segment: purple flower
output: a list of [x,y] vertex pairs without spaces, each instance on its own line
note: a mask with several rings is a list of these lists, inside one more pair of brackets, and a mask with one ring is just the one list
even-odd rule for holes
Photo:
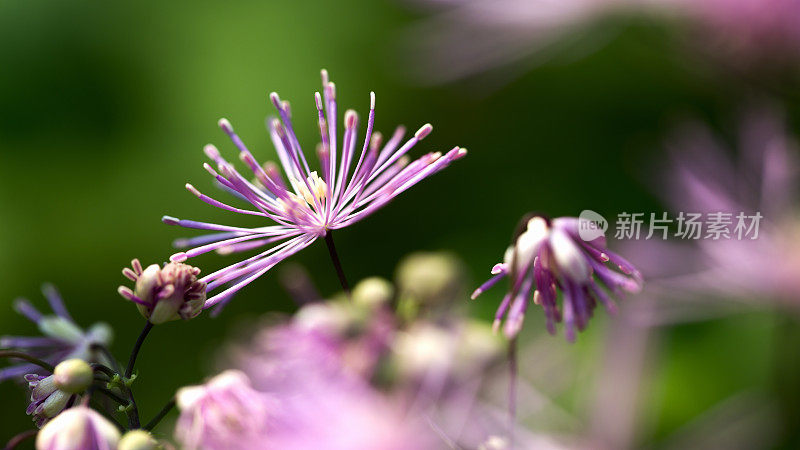
[[181,388],[176,395],[177,405],[181,412],[176,427],[175,436],[185,449],[190,450],[202,449],[211,450],[264,448],[268,447],[271,416],[276,414],[276,407],[272,405],[268,396],[253,389],[247,376],[240,371],[228,370],[214,377],[203,385]]
[[125,286],[119,286],[118,291],[123,298],[135,302],[141,314],[149,321],[154,324],[160,324],[168,321],[180,319],[188,320],[200,314],[206,298],[206,284],[196,278],[201,269],[185,264],[174,262],[167,263],[163,267],[153,264],[144,269],[136,258],[132,262],[132,269],[128,268],[123,269],[122,274],[136,283],[134,291]]
[[[36,324],[43,336],[30,337],[26,336],[0,336],[0,347],[16,349],[55,365],[64,360],[74,358],[90,361],[97,359],[90,348],[95,344],[106,345],[110,344],[112,337],[112,331],[108,325],[103,323],[94,324],[86,331],[80,328],[73,320],[69,314],[59,294],[52,285],[47,284],[42,287],[43,292],[49,303],[54,315],[44,315],[25,299],[20,299],[15,302],[15,310]],[[0,369],[0,381],[11,378],[20,377],[26,374],[40,374],[42,369],[34,365],[26,363]]]
[[33,416],[33,420],[37,427],[41,428],[47,421],[61,413],[66,408],[75,402],[76,395],[68,393],[57,388],[54,375],[44,376],[33,374],[27,374],[24,378],[28,385],[31,391],[30,403],[25,413]]
[[[612,299],[601,285],[619,298],[626,292],[636,293],[642,288],[642,275],[625,259],[607,250],[603,235],[587,242],[579,234],[579,219],[567,217],[553,220],[537,215],[533,215],[524,222],[526,228],[506,251],[503,263],[496,264],[492,270],[493,277],[472,293],[473,299],[496,284],[500,279],[510,276],[510,287],[495,315],[494,329],[498,328],[505,317],[504,333],[511,339],[519,332],[530,300],[543,307],[547,320],[548,332],[555,334],[555,322],[565,321],[567,339],[572,342],[575,337],[574,327],[584,330],[599,300],[611,313],[616,309]],[[563,317],[557,303],[558,291],[562,292]],[[607,261],[619,266],[621,273],[606,266]]]
[[97,412],[85,406],[76,406],[65,411],[49,422],[39,431],[36,440],[36,450],[115,450],[120,439],[120,433],[114,425]]
[[187,183],[187,189],[212,206],[237,213],[261,217],[277,224],[251,228],[223,225],[164,217],[163,221],[167,224],[218,232],[213,234],[177,241],[177,246],[195,248],[172,255],[171,260],[177,262],[214,250],[223,254],[268,247],[256,255],[205,276],[199,280],[208,284],[209,292],[231,281],[235,284],[205,301],[206,308],[225,302],[236,292],[283,260],[306,247],[332,230],[343,228],[361,220],[386,204],[402,192],[465,155],[467,150],[456,147],[445,154],[429,153],[410,163],[407,152],[431,132],[431,124],[424,125],[401,146],[405,128],[399,127],[384,145],[381,134],[373,132],[375,96],[371,94],[370,110],[363,144],[357,142],[358,115],[350,109],[344,115],[345,126],[340,149],[337,145],[337,108],[335,87],[322,70],[323,94],[315,94],[321,143],[317,147],[319,166],[313,169],[294,132],[289,104],[273,92],[270,96],[280,118],[267,120],[269,131],[284,173],[273,162],[260,166],[226,119],[220,120],[219,125],[239,150],[239,156],[256,178],[252,182],[233,167],[213,145],[206,145],[205,152],[217,169],[206,163],[205,167],[222,188],[252,205],[252,210],[234,207],[203,194]]
[[70,359],[60,363],[56,366],[52,375],[44,376],[33,374],[27,374],[24,378],[31,392],[30,403],[26,411],[27,415],[32,415],[36,426],[41,428],[50,418],[57,416],[60,412],[74,403],[78,394],[83,393],[91,384],[93,380],[93,370],[85,361],[78,359]]
[[[777,111],[762,107],[751,111],[744,117],[739,132],[738,161],[731,160],[730,151],[704,127],[695,124],[682,129],[671,142],[672,162],[668,167],[666,189],[660,188],[674,216],[699,214],[701,223],[707,221],[710,214],[727,214],[729,237],[715,240],[707,237],[707,228],[702,228],[700,235],[674,236],[671,240],[641,241],[631,242],[626,250],[653,283],[654,294],[674,301],[659,303],[658,320],[682,320],[683,316],[696,316],[702,306],[713,306],[713,313],[717,313],[720,307],[735,307],[742,304],[780,305],[797,309],[800,292],[800,234],[797,216],[798,161],[796,144],[786,131],[783,119]],[[741,214],[743,228],[738,218]]]

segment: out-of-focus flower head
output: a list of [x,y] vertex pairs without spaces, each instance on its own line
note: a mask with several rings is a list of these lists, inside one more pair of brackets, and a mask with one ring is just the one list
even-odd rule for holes
[[[270,412],[274,424],[258,448],[279,449],[313,449],[324,443],[325,448],[337,449],[366,448],[396,449],[415,448],[430,448],[431,434],[427,429],[409,421],[404,415],[401,405],[372,387],[368,381],[374,373],[376,349],[361,343],[372,343],[365,339],[340,333],[341,319],[321,320],[326,311],[340,317],[341,311],[316,309],[327,307],[321,303],[303,307],[294,320],[269,326],[257,333],[251,342],[233,351],[235,363],[253,380],[253,386],[273,401]],[[232,436],[234,448],[240,440]],[[370,334],[365,330],[361,330],[365,337]]]
[[[528,67],[559,54],[593,51],[608,40],[610,33],[597,26],[603,19],[611,17],[636,16],[663,21],[685,36],[691,51],[701,50],[710,59],[724,59],[726,67],[753,69],[780,66],[796,67],[800,56],[800,4],[794,0],[505,0],[489,2],[478,0],[405,0],[410,3],[434,10],[433,16],[408,30],[405,39],[413,64],[408,64],[413,75],[425,82],[446,83],[524,61]],[[684,22],[689,28],[674,26]]]
[[[677,133],[671,144],[674,163],[669,167],[665,200],[676,214],[701,214],[704,219],[710,214],[724,214],[729,224],[729,235],[718,239],[709,238],[704,229],[693,239],[681,239],[629,242],[627,251],[661,293],[674,299],[685,298],[699,308],[698,299],[726,299],[725,303],[715,302],[716,306],[741,302],[753,304],[781,304],[797,309],[800,292],[800,222],[798,218],[797,197],[798,182],[797,145],[787,134],[780,113],[762,106],[752,110],[746,115],[739,132],[738,162],[731,160],[729,151],[702,126],[692,125]],[[665,308],[668,303],[658,302]],[[740,227],[739,214],[743,221]]]
[[131,268],[124,268],[122,272],[124,276],[135,282],[135,286],[133,290],[126,286],[120,286],[118,291],[122,297],[135,303],[140,313],[153,324],[159,324],[169,321],[181,319],[187,320],[196,317],[201,313],[206,297],[206,283],[197,279],[201,269],[186,264],[175,262],[170,262],[161,267],[157,264],[153,264],[144,269],[138,259],[133,259]]
[[[414,64],[410,64],[415,75],[423,81],[438,83],[449,82],[527,59],[541,57],[566,44],[583,34],[594,22],[623,8],[633,6],[636,2],[629,0],[504,0],[489,2],[477,0],[423,0],[411,2],[438,10],[433,17],[408,30],[407,35]],[[605,38],[596,35],[592,41],[583,40],[582,45],[596,48],[598,42]]]
[[175,436],[184,449],[192,450],[200,449],[213,450],[264,448],[270,437],[272,418],[277,412],[269,397],[265,394],[253,389],[247,376],[240,371],[228,370],[210,379],[206,384],[181,388],[176,395],[177,406],[180,410],[180,416],[176,425]]
[[465,288],[465,275],[463,265],[458,258],[448,252],[417,252],[404,257],[398,265],[395,276],[398,292],[398,300],[401,313],[413,316],[419,308],[438,306],[453,306],[455,300],[462,295]]
[[702,1],[684,0],[656,0],[654,4],[660,3],[672,7],[685,15],[699,27],[700,39],[693,40],[694,45],[709,45],[715,54],[726,56],[734,62],[748,64],[771,61],[778,62],[782,61],[791,62],[796,66],[800,53],[800,3],[794,0],[706,0]]
[[[18,312],[36,324],[43,336],[0,336],[0,348],[16,349],[38,358],[52,365],[56,365],[62,361],[73,358],[89,361],[97,360],[91,347],[96,344],[108,346],[113,336],[111,328],[106,323],[97,323],[85,331],[76,324],[68,312],[60,295],[52,285],[45,284],[42,289],[54,314],[44,315],[25,299],[16,300],[14,306]],[[43,370],[34,364],[24,363],[0,369],[0,381],[12,378],[21,377],[26,374],[41,374]]]
[[499,339],[488,326],[476,321],[465,320],[447,324],[440,324],[424,321],[417,321],[404,330],[398,332],[392,342],[392,363],[397,372],[397,377],[417,383],[425,377],[446,376],[453,381],[475,376],[485,369],[489,363],[499,359],[503,346]]
[[[579,218],[566,217],[550,220],[540,215],[533,214],[523,218],[521,225],[525,227],[505,253],[504,262],[496,264],[492,269],[493,277],[476,290],[472,295],[473,299],[496,284],[501,278],[510,277],[509,289],[503,299],[495,315],[494,329],[498,329],[505,317],[504,333],[510,338],[519,334],[530,300],[543,307],[547,321],[547,327],[550,334],[555,334],[555,323],[564,320],[567,340],[573,341],[575,337],[575,326],[580,331],[586,327],[598,300],[611,312],[615,311],[615,304],[604,288],[617,297],[640,291],[642,284],[642,277],[638,270],[625,259],[607,249],[604,235],[588,241],[579,236]],[[615,265],[621,270],[615,271],[606,266],[607,261]],[[561,310],[557,303],[559,290],[563,298]]]
[[[306,303],[290,320],[266,322],[251,339],[241,342],[225,352],[225,359],[250,377],[255,389],[268,393],[276,403],[276,424],[265,448],[317,448],[322,441],[327,448],[435,449],[443,447],[476,448],[491,436],[506,433],[507,412],[484,404],[481,388],[490,369],[501,356],[502,342],[487,326],[439,308],[439,313],[402,321],[392,311],[390,286],[386,280],[369,278],[354,286],[352,301],[344,298]],[[532,441],[550,449],[549,440],[520,429],[515,435],[517,444],[532,448]],[[295,291],[306,293],[314,291],[301,281],[290,284]],[[362,293],[371,300],[357,300]]]
[[80,405],[67,409],[45,425],[39,432],[36,438],[36,450],[88,450],[116,449],[120,438],[120,433],[114,425],[97,412],[85,406]]
[[[394,330],[393,319],[386,309],[369,309],[346,300],[335,300],[323,303],[319,302],[303,306],[289,322],[265,327],[258,331],[248,345],[237,348],[233,353],[238,366],[250,374],[256,387],[260,389],[278,389],[282,386],[293,386],[297,384],[330,382],[335,379],[346,380],[371,377],[379,360],[388,348],[390,338]],[[361,283],[357,284],[354,293],[358,292]]]
[[229,226],[163,217],[166,224],[219,232],[214,234],[176,241],[177,246],[194,248],[172,255],[171,260],[178,262],[214,250],[224,254],[267,247],[256,255],[205,276],[199,280],[208,284],[209,292],[231,281],[235,284],[205,301],[206,308],[226,302],[236,292],[283,260],[306,247],[332,230],[343,228],[362,220],[420,181],[448,166],[451,162],[464,156],[467,150],[455,147],[445,154],[429,153],[411,163],[406,153],[431,132],[433,126],[426,124],[401,146],[405,130],[400,126],[384,145],[381,134],[373,131],[376,97],[371,93],[370,107],[363,144],[357,142],[358,115],[352,109],[345,112],[341,149],[337,143],[338,139],[336,89],[322,70],[323,93],[315,95],[321,143],[317,147],[318,167],[313,168],[301,147],[293,128],[289,104],[274,93],[269,96],[280,118],[269,119],[267,125],[284,173],[273,163],[259,164],[226,119],[220,120],[219,125],[238,149],[240,158],[249,168],[256,180],[252,182],[240,173],[211,145],[205,146],[205,152],[217,169],[206,163],[205,168],[224,189],[250,204],[253,209],[244,209],[228,205],[201,193],[188,183],[186,188],[208,204],[232,212],[260,217],[277,224],[253,228]]

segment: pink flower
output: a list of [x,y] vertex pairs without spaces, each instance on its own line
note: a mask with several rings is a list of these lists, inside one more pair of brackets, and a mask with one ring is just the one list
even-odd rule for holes
[[384,206],[401,193],[465,155],[466,149],[455,147],[446,153],[429,153],[412,162],[406,154],[432,131],[431,124],[424,125],[409,139],[402,144],[405,129],[400,126],[384,144],[381,134],[373,131],[375,112],[375,94],[371,93],[370,110],[362,143],[358,141],[358,116],[352,109],[345,112],[341,149],[337,144],[338,122],[335,84],[329,81],[327,71],[322,70],[323,94],[315,93],[321,143],[317,146],[318,166],[313,166],[302,149],[293,128],[289,103],[272,93],[270,98],[280,117],[268,121],[270,136],[277,152],[284,173],[273,163],[259,164],[226,119],[220,119],[219,125],[239,150],[239,157],[249,168],[255,181],[243,175],[212,145],[205,146],[205,152],[215,166],[206,164],[205,168],[221,187],[248,203],[251,209],[234,207],[199,192],[194,186],[187,184],[187,189],[207,204],[229,211],[262,218],[268,225],[250,228],[184,220],[166,216],[162,220],[166,224],[218,232],[213,234],[177,241],[176,246],[194,248],[172,255],[171,260],[177,262],[214,250],[224,253],[261,249],[260,253],[198,279],[212,291],[230,282],[234,284],[205,301],[205,309],[226,302],[240,289],[285,259],[312,244],[316,239],[328,236],[331,231],[349,226],[363,219]]
[[204,385],[181,388],[175,396],[180,413],[175,432],[176,439],[188,450],[201,449],[210,450],[263,448],[270,438],[271,418],[278,412],[268,396],[252,388],[248,377],[243,372],[228,370],[214,377]]
[[[727,150],[705,128],[696,125],[683,130],[672,143],[673,160],[667,183],[666,200],[674,213],[730,214],[730,238],[714,240],[701,235],[699,239],[682,239],[639,241],[630,243],[627,250],[633,259],[654,282],[655,293],[675,301],[657,303],[663,307],[698,309],[698,299],[726,300],[714,303],[715,309],[724,305],[772,303],[797,308],[800,293],[800,228],[796,196],[798,184],[796,143],[786,133],[782,118],[775,111],[764,108],[751,111],[743,120],[739,135],[738,161],[731,160]],[[746,227],[741,230],[741,238],[736,230],[739,214],[744,214]],[[670,320],[667,314],[657,314],[658,320]],[[677,300],[691,300],[688,304]],[[761,215],[759,220],[749,219]],[[755,223],[759,228],[749,228]]]

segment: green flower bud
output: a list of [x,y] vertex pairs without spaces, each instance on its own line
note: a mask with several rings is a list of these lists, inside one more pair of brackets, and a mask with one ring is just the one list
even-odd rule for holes
[[442,252],[417,252],[409,255],[402,260],[397,269],[396,274],[397,285],[401,301],[412,301],[424,304],[434,304],[449,300],[459,295],[463,288],[464,275],[462,265],[456,257],[448,253]]
[[372,309],[388,303],[392,298],[394,293],[394,289],[391,283],[383,278],[375,277],[370,277],[359,282],[354,288],[352,292],[352,297],[353,301],[356,305],[363,306]]
[[80,359],[69,359],[58,364],[55,368],[53,374],[53,378],[56,388],[70,394],[75,394],[83,392],[91,385],[94,376],[92,368],[84,361]]
[[144,430],[138,429],[129,431],[123,435],[118,445],[117,450],[154,450],[159,448],[159,444],[151,434]]

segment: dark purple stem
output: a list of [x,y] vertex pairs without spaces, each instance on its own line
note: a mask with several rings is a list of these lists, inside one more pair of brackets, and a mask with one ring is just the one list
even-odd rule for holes
[[18,434],[11,438],[5,446],[4,449],[7,450],[11,450],[15,449],[18,445],[28,439],[32,438],[36,436],[39,430],[27,430]]
[[340,282],[344,290],[348,297],[351,297],[351,291],[343,270],[342,266],[337,253],[332,235],[332,231],[328,230],[325,236],[325,241],[333,264]]

